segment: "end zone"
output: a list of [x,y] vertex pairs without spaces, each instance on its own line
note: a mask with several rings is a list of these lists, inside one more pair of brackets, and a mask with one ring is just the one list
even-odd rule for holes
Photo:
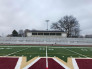
[[[0,69],[8,69],[6,68],[13,69],[38,69],[36,68],[41,69],[46,69],[46,57],[35,57],[32,59],[28,61],[27,62],[27,58],[25,57],[5,57],[1,56],[0,59]],[[92,58],[68,58],[67,62],[65,62],[57,57],[48,57],[48,69],[92,69]]]

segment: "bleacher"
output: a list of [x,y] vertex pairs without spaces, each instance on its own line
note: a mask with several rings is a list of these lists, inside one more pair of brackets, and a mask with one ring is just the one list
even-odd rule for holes
[[0,44],[56,44],[69,45],[92,45],[92,38],[65,38],[57,37],[53,36],[55,37],[51,36],[53,37],[0,37]]

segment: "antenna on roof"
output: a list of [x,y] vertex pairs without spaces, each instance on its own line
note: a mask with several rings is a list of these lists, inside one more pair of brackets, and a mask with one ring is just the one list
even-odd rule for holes
[[48,30],[48,22],[51,20],[45,20],[47,24],[47,32]]

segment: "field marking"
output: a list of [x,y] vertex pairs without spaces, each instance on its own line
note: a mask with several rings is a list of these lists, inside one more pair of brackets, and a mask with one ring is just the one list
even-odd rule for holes
[[28,49],[27,47],[26,49],[24,49],[11,53],[7,55],[4,56],[7,56],[20,52],[25,50]]
[[51,58],[54,60],[59,64],[66,69],[71,69],[65,65],[61,62],[55,58]]
[[64,48],[64,49],[74,53],[84,57],[89,58],[88,56],[84,55],[74,51],[67,49]]
[[19,57],[19,58],[16,65],[15,69],[20,69],[21,64],[22,60],[22,57]]
[[47,47],[50,48],[92,48],[92,47]]
[[72,61],[74,69],[79,69],[79,68],[75,59],[76,58],[72,58]]
[[46,47],[46,69],[48,69],[48,58],[47,49],[47,45]]
[[[11,48],[16,47],[21,47],[19,48],[24,47],[39,47],[46,48],[46,46],[0,46],[1,47],[13,47]],[[68,47],[60,47],[59,45],[59,47],[47,46],[49,48],[92,48],[92,47],[70,47],[72,46]]]
[[27,69],[37,62],[39,59],[40,61],[40,57],[39,57],[36,59],[31,63],[23,68],[23,69]]

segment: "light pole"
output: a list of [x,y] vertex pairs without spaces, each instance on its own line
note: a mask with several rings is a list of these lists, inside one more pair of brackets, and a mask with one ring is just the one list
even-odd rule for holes
[[48,22],[51,20],[45,20],[47,24],[47,32],[48,30]]

